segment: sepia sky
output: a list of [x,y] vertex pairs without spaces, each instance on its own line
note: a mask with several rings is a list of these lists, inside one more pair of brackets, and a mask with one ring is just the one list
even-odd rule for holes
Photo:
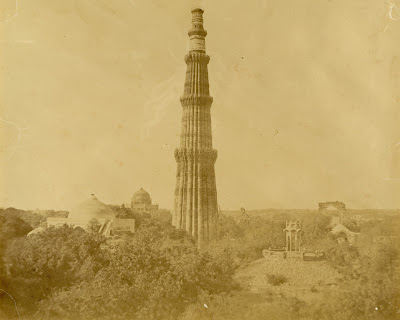
[[172,208],[176,165],[173,152],[179,143],[181,108],[179,98],[182,93],[186,66],[183,59],[188,50],[191,7],[204,7],[204,25],[208,33],[206,44],[211,60],[209,64],[210,88],[214,101],[211,109],[214,145],[219,154],[216,164],[218,199],[221,209],[292,208],[316,208],[321,201],[344,201],[349,208],[400,208],[400,0],[250,0],[188,1],[132,0],[2,0],[0,6],[0,140],[0,206],[28,209],[68,209],[94,192],[102,202],[118,204],[129,202],[133,192],[142,187],[150,192],[154,202],[165,208]]

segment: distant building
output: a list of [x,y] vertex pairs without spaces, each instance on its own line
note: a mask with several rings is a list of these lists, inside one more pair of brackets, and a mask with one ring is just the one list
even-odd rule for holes
[[131,201],[131,209],[135,212],[140,212],[151,213],[157,211],[160,207],[156,204],[152,204],[152,201],[149,193],[142,188],[141,189],[134,193],[132,198]]
[[[92,194],[90,198],[84,201],[72,209],[67,218],[52,217],[48,218],[46,227],[58,227],[66,224],[67,225],[75,227],[79,227],[85,230],[89,228],[94,223],[98,223],[100,227],[98,232],[107,237],[120,232],[125,232],[134,233],[135,229],[135,219],[117,219],[114,211],[108,206],[99,200]],[[44,231],[44,227],[40,227],[35,229],[28,234],[29,235]]]
[[354,223],[361,224],[359,223],[370,221],[370,219],[363,217],[365,216],[359,215],[354,215],[350,217],[350,220],[356,222]]
[[345,242],[347,241],[353,245],[356,241],[359,234],[360,233],[353,232],[343,225],[344,224],[339,223],[331,229],[331,233],[335,235],[338,242],[339,243]]
[[346,209],[346,205],[342,202],[337,201],[333,201],[331,202],[323,202],[319,203],[319,210],[326,210],[332,207],[337,209],[338,210],[345,211]]
[[330,202],[322,202],[318,204],[319,210],[323,213],[328,215],[331,216],[330,226],[333,227],[337,225],[342,223],[344,220],[344,215],[346,212],[346,205],[342,202],[336,201],[332,201]]

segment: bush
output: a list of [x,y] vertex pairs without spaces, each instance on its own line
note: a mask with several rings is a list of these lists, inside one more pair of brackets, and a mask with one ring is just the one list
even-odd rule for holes
[[7,267],[7,271],[3,284],[5,288],[21,306],[21,312],[26,314],[35,311],[38,302],[48,297],[56,290],[86,281],[92,280],[100,269],[104,266],[105,261],[102,254],[101,245],[106,241],[104,237],[86,232],[79,228],[74,229],[65,225],[58,228],[50,228],[41,233],[15,239],[10,241],[4,254],[4,260]]
[[267,275],[268,283],[269,283],[274,286],[277,286],[287,282],[289,280],[283,275],[279,275],[280,274],[276,275]]
[[311,319],[332,320],[350,319],[355,320],[371,320],[398,319],[400,300],[400,286],[399,277],[396,275],[389,276],[380,274],[372,274],[356,280],[351,280],[341,285],[341,290],[336,291],[332,291],[325,295],[323,300],[307,308],[307,314],[314,317]]
[[27,235],[28,232],[32,230],[32,227],[26,222],[18,216],[18,210],[10,208],[6,210],[0,210],[0,311],[0,318],[5,319],[11,314],[15,315],[15,305],[8,292],[9,291],[7,279],[7,267],[4,263],[4,256],[8,246],[15,239],[20,239]]
[[216,295],[222,292],[228,292],[237,287],[233,279],[235,268],[229,253],[216,255],[212,252],[198,250],[192,238],[185,231],[177,230],[169,225],[151,220],[133,236],[132,240],[117,243],[109,242],[102,246],[102,254],[106,262],[93,278],[67,285],[63,288],[54,288],[53,293],[39,304],[39,309],[33,319],[47,320],[54,319],[110,319],[110,314],[114,320],[133,319],[177,319],[187,306],[198,301],[199,294],[204,293]]
[[318,292],[318,289],[314,286],[312,286],[310,290],[311,292],[316,293]]

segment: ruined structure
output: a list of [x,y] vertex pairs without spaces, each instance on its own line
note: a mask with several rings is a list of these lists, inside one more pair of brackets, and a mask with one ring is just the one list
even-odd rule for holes
[[284,229],[286,236],[286,251],[289,252],[300,252],[302,230],[300,221],[286,221],[286,228]]
[[337,209],[338,210],[346,210],[346,207],[344,203],[342,202],[337,201],[333,202],[325,202],[319,203],[319,210],[325,210],[329,208],[329,207],[333,207]]
[[286,221],[286,227],[283,231],[285,232],[286,242],[286,246],[283,248],[271,248],[263,250],[263,254],[265,258],[270,259],[279,258],[294,258],[303,259],[304,251],[301,247],[301,243],[303,230],[302,229],[301,223],[298,219],[297,221]]
[[340,223],[336,225],[331,229],[331,233],[335,235],[337,241],[340,243],[348,241],[349,243],[354,244],[356,241],[360,233],[354,232],[350,230],[342,224]]
[[263,253],[264,257],[270,260],[285,259],[293,259],[307,261],[319,261],[325,259],[325,254],[322,250],[318,250],[312,251],[302,247],[302,237],[303,233],[301,221],[297,220],[295,221],[286,221],[286,227],[283,231],[285,232],[286,242],[286,246],[283,248],[274,248],[264,249],[262,253]]
[[344,214],[346,211],[346,207],[344,203],[342,202],[336,201],[334,202],[325,202],[319,203],[319,210],[321,211],[325,211],[332,207],[336,209],[339,214],[338,216],[334,216],[334,214],[331,218],[331,223],[330,223],[332,227],[343,222],[343,218]]
[[174,211],[172,224],[178,228],[184,229],[196,239],[199,247],[206,245],[217,237],[217,217],[218,213],[216,183],[214,166],[217,156],[217,151],[212,148],[212,137],[210,108],[213,100],[209,93],[208,71],[207,66],[210,59],[205,50],[205,38],[207,34],[203,27],[203,10],[197,8],[192,11],[192,27],[188,33],[190,40],[190,51],[185,57],[187,68],[183,95],[180,100],[182,107],[182,119],[180,140],[180,147],[175,150],[175,157],[177,166]]

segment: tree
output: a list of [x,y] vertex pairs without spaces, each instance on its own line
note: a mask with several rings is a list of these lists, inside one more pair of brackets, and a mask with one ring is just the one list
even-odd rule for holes
[[0,245],[6,243],[7,241],[17,237],[21,237],[24,236],[32,230],[32,228],[29,224],[19,217],[12,214],[8,214],[4,211],[0,213]]
[[218,227],[219,231],[219,239],[238,239],[243,237],[244,235],[244,231],[243,227],[239,226],[236,222],[234,218],[223,214],[220,214],[219,219],[219,223]]
[[4,210],[0,211],[0,289],[3,289],[0,292],[0,305],[4,312],[10,312],[11,314],[15,314],[15,307],[14,302],[8,292],[6,277],[6,268],[4,264],[3,259],[5,252],[9,242],[16,238],[20,238],[27,235],[32,229],[30,225],[22,219],[16,215],[16,209],[10,210]]
[[302,218],[303,240],[304,245],[314,247],[314,246],[318,247],[319,242],[325,240],[329,235],[330,229],[330,217],[326,215],[318,213],[311,213],[306,216]]
[[151,232],[144,232],[147,228],[137,235],[135,241],[116,244],[105,247],[108,264],[91,280],[65,290],[56,291],[46,300],[41,303],[37,315],[37,319],[51,319],[55,318],[72,319],[125,319],[129,318],[142,319],[175,319],[183,312],[187,305],[195,302],[200,293],[205,291],[214,294],[224,291],[229,291],[234,285],[232,264],[228,257],[216,257],[209,253],[197,249],[193,242],[184,240],[189,236],[170,227],[164,229],[162,224],[155,223],[150,230],[155,231],[158,227],[158,232],[151,238]]
[[7,267],[7,271],[5,279],[5,285],[8,291],[16,301],[23,301],[22,310],[28,312],[33,311],[39,301],[46,298],[55,290],[70,286],[78,282],[89,281],[94,278],[98,271],[103,267],[105,262],[101,248],[101,245],[105,242],[105,238],[96,234],[91,234],[77,228],[65,226],[58,228],[50,228],[41,233],[26,237],[12,240],[7,247],[4,257]]
[[100,229],[101,225],[99,221],[95,218],[94,218],[90,220],[87,226],[87,231],[91,233],[98,233]]
[[193,303],[202,292],[217,294],[223,291],[230,291],[235,285],[233,278],[234,266],[229,255],[215,255],[209,252],[198,250],[192,237],[182,230],[178,230],[168,224],[164,224],[154,220],[149,220],[147,225],[136,233],[131,242],[109,243],[103,246],[104,257],[108,261],[98,273],[87,281],[54,291],[48,298],[40,303],[40,307],[37,313],[37,319],[51,319],[55,318],[72,319],[125,319],[129,318],[142,319],[175,319],[183,312],[187,305]]

